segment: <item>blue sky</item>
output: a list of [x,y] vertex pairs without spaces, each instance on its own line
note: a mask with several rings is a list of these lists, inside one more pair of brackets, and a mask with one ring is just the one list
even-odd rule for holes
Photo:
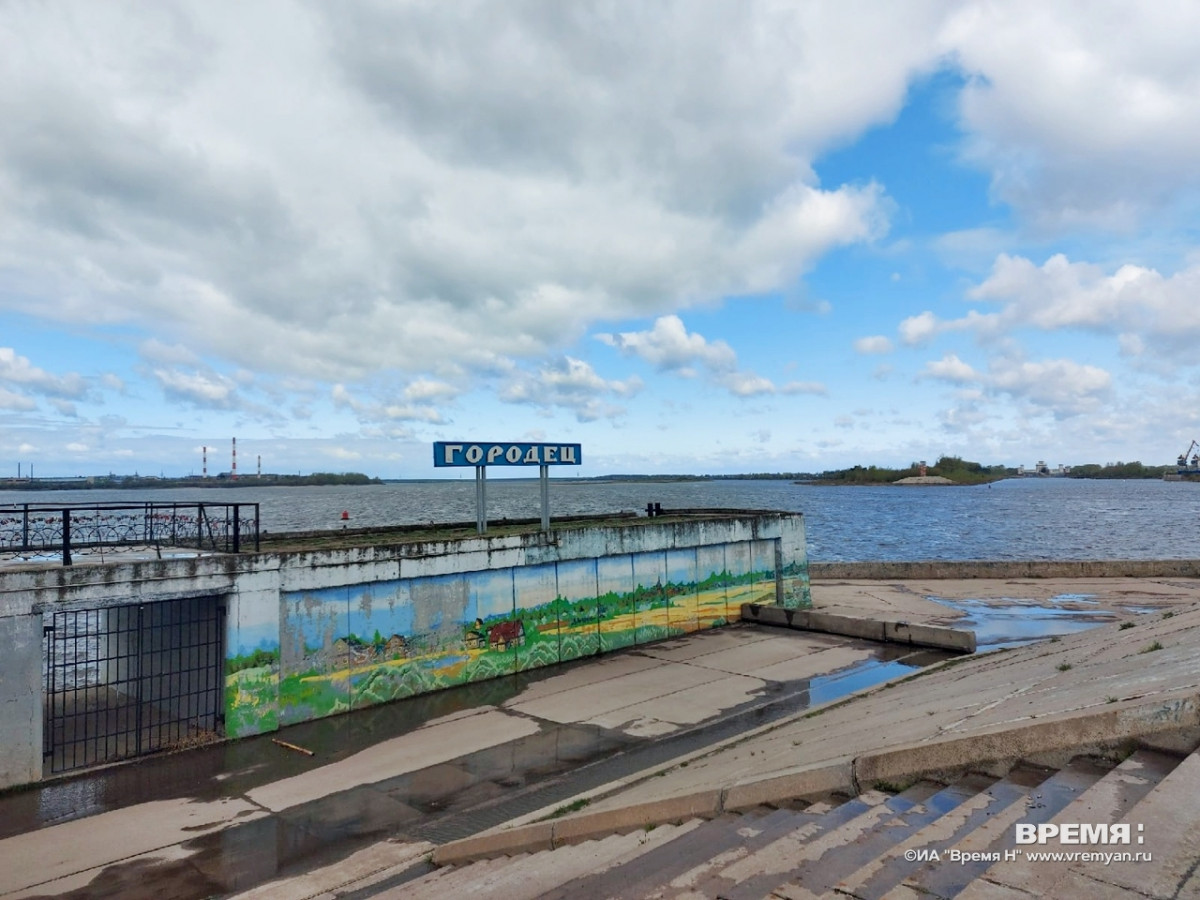
[[357,471],[385,477],[432,477],[433,440],[549,440],[583,445],[581,474],[812,471],[861,464],[894,465],[951,454],[986,463],[1170,462],[1200,434],[1200,233],[1200,7],[1185,4],[913,2],[902,4],[391,2],[241,4],[209,1],[132,5],[53,3],[0,6],[0,474],[187,474],[225,472],[236,436],[241,471]]

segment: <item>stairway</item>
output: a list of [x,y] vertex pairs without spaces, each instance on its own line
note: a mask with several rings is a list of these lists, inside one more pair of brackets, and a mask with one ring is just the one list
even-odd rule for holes
[[[757,808],[708,820],[694,819],[539,852],[438,869],[376,896],[411,899],[452,897],[521,898],[777,898],[781,900],[907,898],[914,900],[959,897],[969,900],[1039,896],[1072,897],[1200,897],[1200,802],[1200,752],[1183,758],[1141,749],[1117,765],[1082,757],[1057,770],[1021,764],[1000,779],[972,773],[949,785],[920,782],[896,794],[874,788],[844,802]],[[1016,825],[1079,823],[1092,825],[1129,823],[1131,845],[1016,845]],[[1151,852],[1151,861],[1120,862],[1028,860],[1026,851]]]

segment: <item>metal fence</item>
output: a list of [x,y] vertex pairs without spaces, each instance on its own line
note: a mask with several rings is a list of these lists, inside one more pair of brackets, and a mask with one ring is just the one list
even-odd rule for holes
[[33,504],[0,505],[0,554],[13,558],[61,559],[63,565],[71,565],[74,551],[122,547],[181,548],[213,552],[237,553],[247,549],[259,550],[259,503],[176,503],[148,502],[140,504],[101,504],[77,505]]
[[223,732],[224,609],[215,595],[150,603],[47,613],[44,622],[44,714],[43,749],[47,771],[57,773],[165,750],[196,746],[219,739]]

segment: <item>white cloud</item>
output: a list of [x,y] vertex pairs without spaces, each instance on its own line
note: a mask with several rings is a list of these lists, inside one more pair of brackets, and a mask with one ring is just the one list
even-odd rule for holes
[[775,385],[769,380],[751,372],[731,372],[719,376],[717,380],[733,394],[740,397],[749,397],[775,393]]
[[1194,347],[1200,339],[1200,265],[1195,265],[1168,276],[1150,268],[1130,264],[1120,265],[1111,272],[1096,264],[1073,262],[1058,253],[1039,266],[1026,258],[1002,255],[996,259],[989,277],[968,292],[969,299],[998,305],[998,312],[981,313],[974,309],[959,319],[940,319],[930,311],[902,320],[898,330],[905,345],[920,346],[945,333],[968,331],[982,337],[1013,333],[1016,329],[1031,328],[1049,332],[1075,330],[1113,335],[1124,355],[1152,357],[1160,364],[1167,359],[1187,366],[1195,363]]
[[978,381],[980,377],[976,371],[968,364],[964,362],[955,354],[948,354],[940,360],[927,363],[925,373],[931,377],[955,383],[965,384]]
[[186,372],[170,369],[155,369],[152,374],[168,398],[202,407],[217,409],[231,409],[236,407],[239,401],[234,383],[231,379],[214,373]]
[[968,133],[967,158],[991,171],[995,197],[1015,206],[1044,228],[1057,229],[1077,223],[1127,229],[1151,211],[1174,203],[1182,186],[1194,191],[1200,182],[1193,153],[1200,139],[1200,60],[1194,36],[1200,32],[1200,6],[1179,3],[1136,6],[1108,0],[1084,5],[1017,0],[1003,4],[963,3],[943,28],[944,44],[970,78],[961,100],[962,123]]
[[405,404],[382,406],[382,413],[390,420],[403,421],[419,421],[437,424],[443,423],[445,419],[440,411],[431,407]]
[[500,392],[501,399],[509,403],[527,404],[548,411],[554,408],[563,408],[572,412],[580,423],[604,418],[614,418],[624,414],[625,408],[610,399],[631,397],[641,390],[643,382],[635,376],[623,381],[604,379],[586,362],[570,357],[564,357],[558,361],[541,367],[537,373],[515,372]]
[[818,382],[810,382],[792,381],[782,385],[779,389],[780,393],[788,395],[800,394],[823,395],[828,395],[828,389],[825,384]]
[[877,354],[885,354],[891,352],[893,348],[892,340],[884,336],[865,336],[854,341],[854,348],[856,352],[866,355]]
[[[1047,412],[1059,420],[1095,411],[1112,398],[1112,376],[1104,369],[1066,359],[1054,359],[1034,361],[1015,356],[999,355],[990,360],[986,371],[978,370],[951,353],[938,360],[927,363],[923,375],[963,387],[971,386],[966,393],[961,392],[956,414],[960,426],[974,420],[973,415],[965,417],[968,409],[976,409],[982,396],[1006,396],[1025,404],[1033,411]],[[964,404],[963,397],[970,398],[970,404]]]
[[37,403],[31,398],[8,390],[0,386],[0,409],[12,411],[31,411],[37,408]]
[[418,378],[411,382],[404,390],[404,396],[409,400],[415,402],[425,402],[452,399],[461,393],[460,389],[443,381],[425,378]]
[[650,331],[596,334],[597,339],[620,350],[624,355],[640,357],[661,371],[671,371],[689,377],[695,374],[697,366],[716,372],[733,371],[737,365],[737,355],[725,341],[719,340],[710,342],[702,335],[688,331],[678,315],[659,316]]
[[[417,402],[402,403],[361,399],[343,384],[335,384],[331,390],[330,397],[335,407],[351,410],[361,423],[369,425],[392,422],[422,422],[432,424],[442,424],[447,421],[442,412],[433,406]],[[404,395],[408,400],[420,396],[431,398],[447,396],[436,383],[430,382],[420,382],[414,391],[405,390]]]
[[194,351],[180,344],[168,344],[156,338],[151,338],[142,342],[138,348],[139,355],[146,361],[156,365],[176,367],[182,366],[195,367],[201,364],[201,359]]
[[155,334],[142,346],[148,362],[167,369],[196,365],[189,352],[264,371],[334,381],[391,369],[439,374],[488,367],[496,357],[530,360],[557,353],[600,320],[657,315],[734,295],[786,289],[828,249],[877,237],[886,227],[885,203],[878,185],[819,187],[810,165],[815,154],[897,114],[911,76],[934,59],[941,3],[909,4],[901,16],[713,3],[608,9],[518,4],[499,12],[485,5],[365,4],[344,11],[286,1],[267,9],[179,0],[149,9],[5,7],[0,81],[2,270],[19,291],[0,291],[0,304],[36,316],[87,323],[130,323]]
[[1064,359],[1036,361],[1016,360],[1000,360],[993,363],[990,375],[990,383],[993,390],[1003,392],[1049,409],[1058,417],[1062,418],[1089,412],[1099,407],[1111,395],[1112,379],[1108,372],[1100,368]]
[[6,382],[46,396],[70,399],[80,399],[87,393],[87,384],[84,378],[76,373],[69,373],[65,375],[55,375],[33,365],[28,358],[18,355],[12,347],[0,347],[0,382]]
[[916,316],[909,317],[903,320],[899,327],[900,336],[903,343],[910,346],[919,346],[927,342],[940,333],[941,327],[938,319],[931,311],[925,311]]
[[[689,331],[677,315],[658,317],[651,330],[616,334],[601,333],[594,336],[600,341],[619,350],[623,355],[639,357],[662,371],[690,378],[704,372],[714,382],[740,398],[772,394],[779,390],[771,380],[751,372],[739,370],[736,352],[723,340],[710,341],[698,333]],[[793,382],[784,393],[819,392],[824,388],[809,383]]]

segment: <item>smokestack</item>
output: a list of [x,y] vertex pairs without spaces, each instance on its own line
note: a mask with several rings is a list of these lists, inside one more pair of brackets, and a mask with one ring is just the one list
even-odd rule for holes
[[261,455],[257,455],[257,477],[261,479]]
[[206,479],[207,477],[207,446],[202,446],[202,477]]
[[232,438],[232,463],[231,476],[232,480],[237,480],[237,460],[236,437]]

